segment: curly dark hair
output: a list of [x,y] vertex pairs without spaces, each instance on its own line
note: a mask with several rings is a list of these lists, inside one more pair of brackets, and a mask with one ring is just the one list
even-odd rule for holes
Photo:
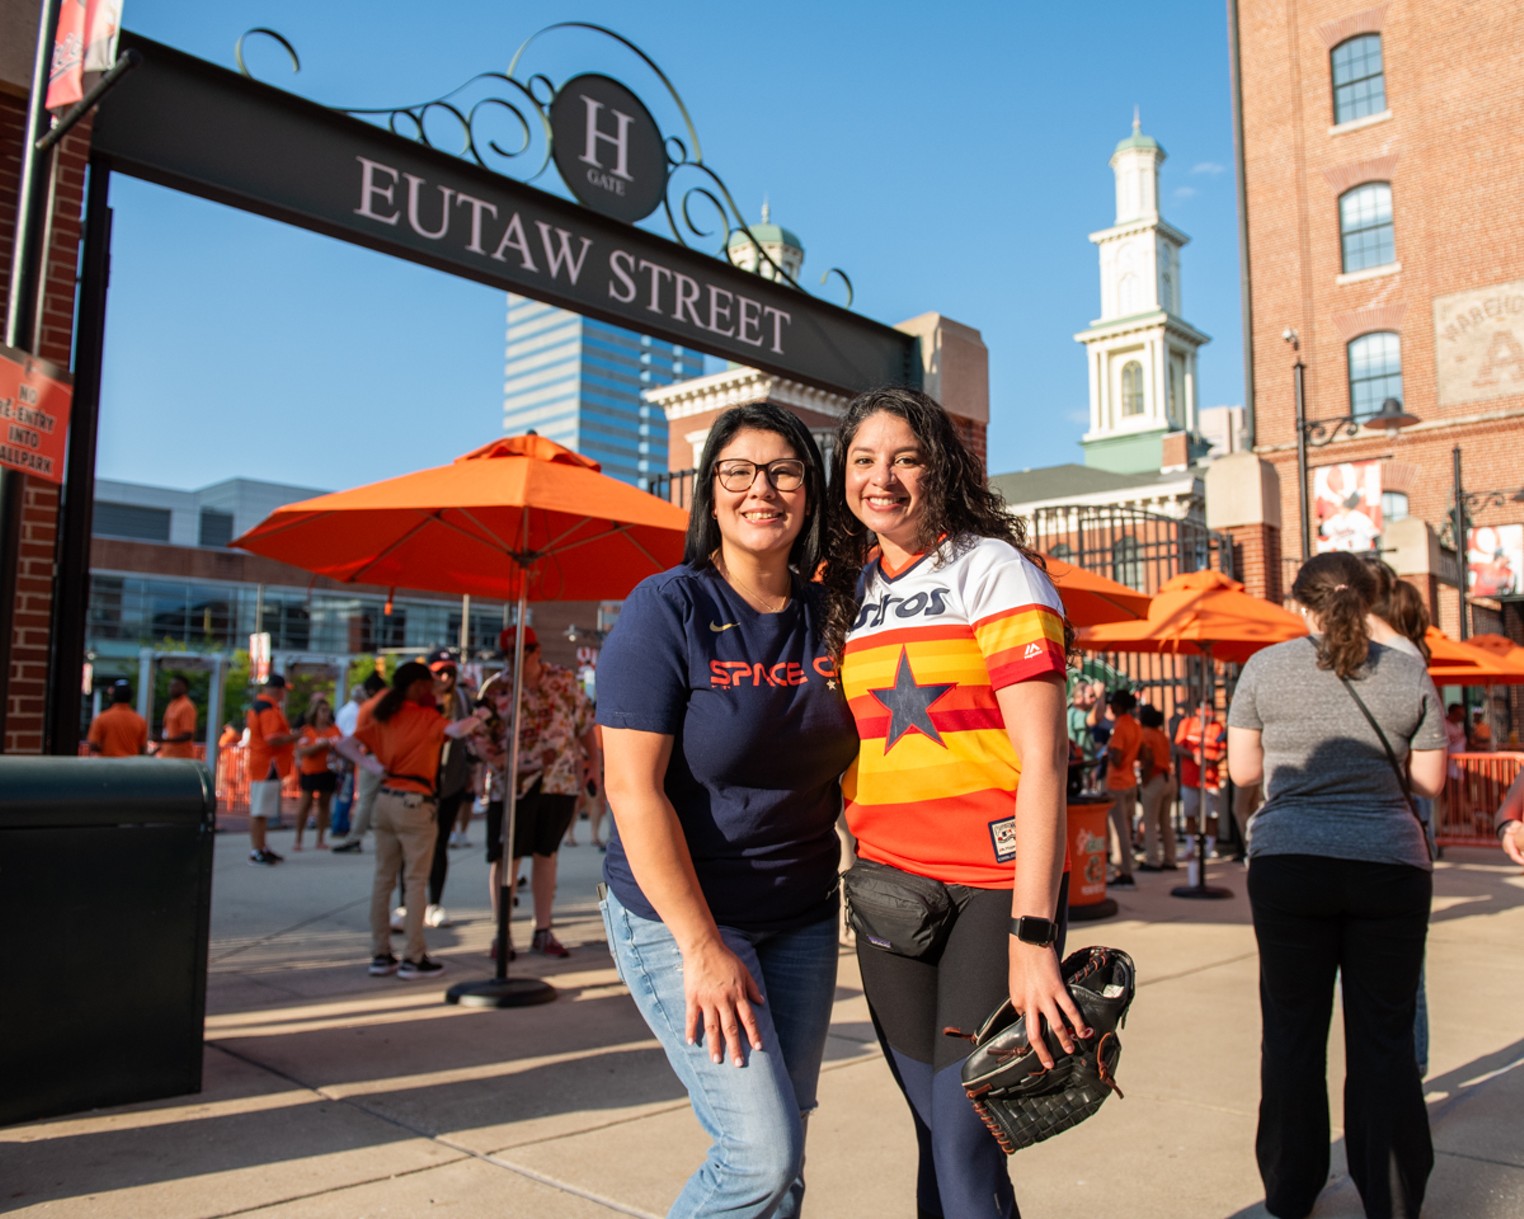
[[721,414],[711,427],[695,477],[690,519],[685,541],[684,563],[699,569],[708,566],[721,541],[719,527],[714,515],[714,463],[736,433],[748,429],[775,433],[789,443],[806,468],[805,481],[806,503],[804,523],[790,550],[789,565],[811,579],[822,557],[824,464],[814,438],[796,414],[770,401],[735,406]]
[[1380,584],[1371,566],[1352,553],[1334,551],[1314,556],[1302,565],[1292,585],[1292,597],[1317,615],[1322,627],[1322,635],[1317,639],[1319,668],[1333,671],[1343,678],[1354,677],[1367,659],[1370,643],[1366,617],[1375,602]]
[[[991,538],[1007,542],[1044,570],[1044,559],[1027,544],[1024,522],[1007,512],[1003,497],[989,486],[983,466],[961,441],[946,410],[926,394],[904,387],[884,387],[865,392],[851,401],[839,426],[831,461],[826,504],[825,645],[839,662],[860,604],[859,576],[877,540],[849,510],[845,496],[846,473],[853,441],[864,422],[875,414],[889,413],[905,421],[920,446],[923,470],[919,486],[921,504],[914,548],[923,553],[933,550],[944,537],[950,541],[943,562],[969,549],[978,539]],[[1072,643],[1072,630],[1065,622],[1066,650]]]

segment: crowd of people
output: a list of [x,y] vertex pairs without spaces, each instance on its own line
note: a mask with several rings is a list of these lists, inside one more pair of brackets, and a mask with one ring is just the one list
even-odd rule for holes
[[[1068,911],[1067,802],[1085,794],[1109,801],[1115,886],[1181,867],[1180,834],[1225,832],[1229,790],[1259,951],[1263,1035],[1257,1157],[1271,1215],[1310,1215],[1329,1173],[1326,1043],[1337,976],[1346,1028],[1345,1134],[1350,1170],[1368,1216],[1418,1215],[1434,1158],[1421,1086],[1428,1053],[1422,967],[1432,888],[1432,807],[1466,717],[1444,712],[1425,665],[1423,600],[1378,560],[1333,552],[1304,563],[1291,590],[1309,636],[1263,649],[1245,664],[1227,704],[1173,690],[1167,708],[1071,672],[1073,637],[1057,590],[945,411],[921,392],[871,390],[848,405],[827,470],[814,438],[793,413],[767,402],[732,408],[712,426],[697,474],[683,561],[632,591],[601,655],[596,711],[570,673],[544,660],[532,628],[499,640],[508,669],[467,692],[456,656],[443,649],[356,690],[337,714],[319,700],[294,730],[284,714],[285,681],[272,674],[248,714],[252,865],[279,863],[265,835],[285,775],[298,766],[320,847],[352,769],[352,817],[334,852],[374,839],[370,974],[419,979],[443,968],[427,954],[425,927],[441,927],[449,845],[460,840],[473,792],[485,791],[492,896],[529,856],[534,952],[567,955],[552,928],[557,856],[582,797],[606,795],[612,817],[598,898],[612,960],[713,1143],[669,1214],[794,1219],[803,1212],[805,1150],[835,995],[844,892],[868,1011],[916,1141],[915,1214],[940,1219],[1012,1219],[1019,1214],[1009,1162],[964,1095],[958,1039],[1005,1002],[1046,1033],[1030,1043],[1045,1068],[1091,1034],[1061,975]],[[91,743],[141,753],[147,738],[125,692],[101,717]],[[1499,811],[1499,837],[1511,860],[1524,865],[1524,776]],[[183,709],[164,725],[166,746],[187,741]],[[503,842],[504,801],[511,792],[518,812],[511,844]],[[886,924],[867,917],[878,901],[895,912]],[[513,654],[523,655],[516,707]]]

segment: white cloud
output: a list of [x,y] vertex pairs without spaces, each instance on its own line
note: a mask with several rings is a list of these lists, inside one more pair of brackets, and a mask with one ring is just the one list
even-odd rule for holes
[[1088,408],[1076,408],[1065,411],[1065,417],[1066,421],[1073,424],[1086,425],[1090,424],[1090,413]]
[[1172,194],[1172,198],[1178,201],[1182,201],[1190,199],[1200,194],[1195,188],[1188,186],[1178,186],[1173,189]]
[[1207,161],[1195,164],[1189,171],[1192,175],[1218,175],[1226,172],[1226,167],[1219,163]]

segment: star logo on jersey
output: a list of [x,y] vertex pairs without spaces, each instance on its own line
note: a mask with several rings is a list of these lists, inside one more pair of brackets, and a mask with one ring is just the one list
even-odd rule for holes
[[930,708],[957,683],[919,685],[915,680],[906,649],[902,647],[897,667],[894,687],[870,689],[869,693],[890,712],[890,726],[885,741],[885,754],[907,733],[914,729],[945,748],[945,744],[930,717]]

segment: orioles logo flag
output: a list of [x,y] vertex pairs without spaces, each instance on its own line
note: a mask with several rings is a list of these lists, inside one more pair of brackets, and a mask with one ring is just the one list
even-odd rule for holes
[[86,73],[104,72],[114,66],[121,23],[122,0],[64,0],[60,12],[50,67],[46,107],[54,111],[74,105],[84,97]]

